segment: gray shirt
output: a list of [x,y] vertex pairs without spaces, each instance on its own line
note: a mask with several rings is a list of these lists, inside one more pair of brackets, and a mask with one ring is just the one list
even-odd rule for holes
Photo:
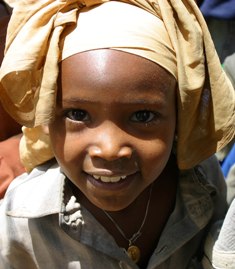
[[[124,249],[119,248],[114,239],[96,219],[80,204],[76,200],[69,188],[67,180],[56,163],[48,163],[33,170],[29,175],[24,174],[13,181],[0,207],[0,269],[79,269],[115,269],[119,268],[128,269],[134,269],[138,268],[127,255]],[[205,255],[203,246],[210,224],[224,217],[227,208],[226,201],[226,193],[224,180],[217,161],[213,157],[194,168],[180,173],[176,206],[164,229],[147,267],[149,269],[175,269],[212,268],[210,264],[210,246],[206,251]]]

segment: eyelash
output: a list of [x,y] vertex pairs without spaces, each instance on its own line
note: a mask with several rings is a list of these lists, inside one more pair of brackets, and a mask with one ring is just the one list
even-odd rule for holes
[[[147,124],[155,120],[153,119],[156,119],[156,113],[148,110],[142,110],[135,112],[131,117],[132,121],[135,122],[139,123],[143,123]],[[133,118],[135,115],[136,119],[134,121]],[[142,118],[142,119],[140,118],[141,116]],[[139,116],[139,120],[138,118]]]
[[[136,123],[148,125],[156,121],[160,116],[160,114],[146,109],[142,109],[144,110],[140,110],[133,113],[130,118],[129,118],[131,122]],[[77,123],[82,122],[88,122],[90,121],[90,117],[87,111],[80,109],[72,109],[65,111],[65,118],[68,118],[69,120]],[[76,113],[74,116],[73,113]],[[77,116],[78,118],[75,117]]]
[[[89,121],[89,117],[88,113],[84,110],[80,109],[74,109],[66,111],[65,115],[67,119],[68,118],[70,120],[77,122],[82,122]],[[69,115],[72,113],[76,113],[74,112],[80,113],[79,116],[83,118],[81,119],[73,119],[73,115]]]

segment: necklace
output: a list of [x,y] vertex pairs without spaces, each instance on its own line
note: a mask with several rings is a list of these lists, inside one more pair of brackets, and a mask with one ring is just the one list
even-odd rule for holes
[[134,233],[131,237],[132,238],[127,238],[127,237],[123,231],[120,227],[110,215],[104,210],[103,211],[104,213],[114,225],[116,228],[120,233],[125,240],[127,240],[129,245],[128,244],[127,252],[128,256],[136,263],[139,261],[141,253],[140,254],[140,249],[135,245],[134,244],[137,239],[142,235],[142,229],[146,221],[147,216],[148,214],[151,197],[152,193],[153,185],[152,183],[149,193],[149,197],[146,205],[145,214],[142,222],[138,231]]

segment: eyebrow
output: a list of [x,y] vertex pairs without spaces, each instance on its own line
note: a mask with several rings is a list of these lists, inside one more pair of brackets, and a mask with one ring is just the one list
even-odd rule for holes
[[[153,98],[149,99],[131,99],[113,102],[117,104],[119,103],[126,104],[147,104],[153,105],[156,104],[164,104],[166,100],[165,98]],[[69,98],[67,99],[63,99],[61,100],[63,105],[67,105],[84,104],[92,104],[90,103],[98,104],[102,102],[102,101],[97,100],[97,101],[92,100],[83,98]]]

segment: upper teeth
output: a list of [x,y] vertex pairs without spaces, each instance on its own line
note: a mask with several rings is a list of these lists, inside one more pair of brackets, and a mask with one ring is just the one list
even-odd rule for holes
[[125,176],[105,176],[93,175],[94,178],[98,180],[101,180],[103,182],[117,182],[121,180],[121,179],[125,179],[127,177]]

